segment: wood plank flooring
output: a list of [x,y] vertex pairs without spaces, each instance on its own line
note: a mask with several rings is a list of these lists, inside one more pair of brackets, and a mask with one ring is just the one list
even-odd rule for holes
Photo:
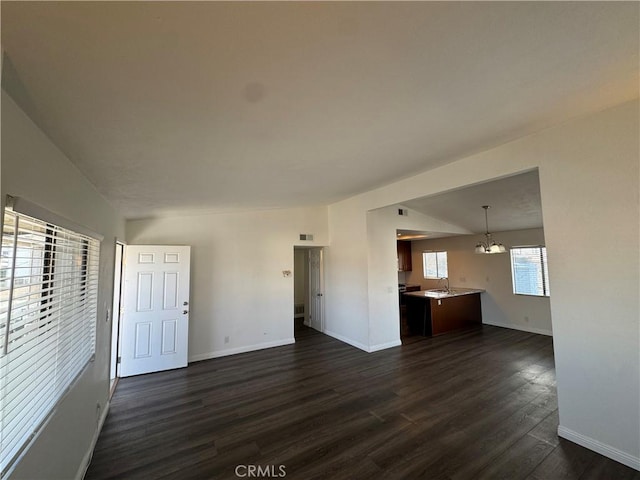
[[[494,327],[485,326],[433,338],[404,337],[404,346],[369,354],[311,330],[301,330],[297,344],[190,364],[189,368],[123,379],[119,383],[87,474],[86,480],[121,479],[225,479],[282,477],[297,479],[534,479],[619,479],[640,480],[640,473],[557,437],[557,408],[552,338]],[[263,475],[250,477],[247,469],[237,465],[260,465]]]

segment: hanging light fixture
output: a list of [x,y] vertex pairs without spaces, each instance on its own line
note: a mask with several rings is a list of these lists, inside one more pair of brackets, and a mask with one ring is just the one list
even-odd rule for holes
[[475,248],[475,253],[482,254],[488,254],[505,253],[506,249],[504,245],[500,243],[496,243],[492,238],[492,234],[489,232],[488,225],[488,210],[491,206],[485,205],[481,207],[485,210],[485,221],[486,229],[485,234],[486,241],[478,243]]

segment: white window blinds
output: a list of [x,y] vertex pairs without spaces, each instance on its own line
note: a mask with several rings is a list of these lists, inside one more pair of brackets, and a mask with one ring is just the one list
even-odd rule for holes
[[67,390],[95,353],[95,340],[100,242],[94,238],[6,209],[4,216],[0,265],[0,457],[1,478],[5,477],[12,465],[48,417]]
[[511,258],[513,289],[514,294],[530,295],[537,296],[549,296],[549,282],[547,264],[547,257],[546,248],[541,246],[534,247],[519,247],[511,249]]

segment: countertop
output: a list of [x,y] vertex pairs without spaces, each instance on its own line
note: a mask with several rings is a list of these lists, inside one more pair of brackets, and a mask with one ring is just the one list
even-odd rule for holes
[[422,298],[431,298],[438,299],[454,297],[464,295],[482,293],[486,291],[482,289],[459,288],[457,287],[451,287],[448,292],[443,291],[439,289],[425,290],[414,292],[408,292],[403,294],[406,295]]

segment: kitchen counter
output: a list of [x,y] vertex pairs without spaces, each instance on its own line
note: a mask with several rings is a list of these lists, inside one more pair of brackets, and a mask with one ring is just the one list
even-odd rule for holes
[[408,292],[404,294],[417,297],[422,297],[439,299],[465,295],[481,293],[486,291],[482,289],[458,288],[450,288],[448,292],[441,289],[436,289],[424,290],[413,292]]
[[482,323],[481,304],[481,293],[485,291],[481,289],[457,288],[452,288],[446,291],[439,289],[405,293],[407,310],[407,320],[409,331],[413,334],[428,336],[433,336],[478,325]]

